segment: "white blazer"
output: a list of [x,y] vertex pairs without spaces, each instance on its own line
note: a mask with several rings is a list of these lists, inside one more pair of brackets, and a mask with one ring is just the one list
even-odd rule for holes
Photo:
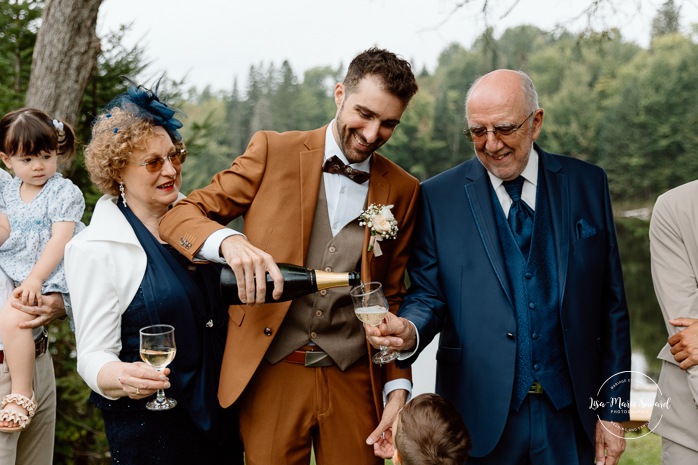
[[146,254],[127,220],[119,210],[116,204],[117,197],[105,195],[96,204],[90,225],[77,235],[67,244],[65,252],[65,272],[72,303],[77,349],[77,368],[80,375],[92,390],[104,395],[97,383],[98,374],[104,365],[113,361],[118,361],[121,348],[121,317],[133,299],[143,279],[147,262]]

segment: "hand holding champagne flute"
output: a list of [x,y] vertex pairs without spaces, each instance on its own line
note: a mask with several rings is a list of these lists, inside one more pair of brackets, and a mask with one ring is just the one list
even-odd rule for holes
[[[383,292],[381,283],[377,282],[370,282],[368,283],[363,283],[353,288],[350,292],[354,306],[356,316],[362,322],[372,326],[377,326],[382,322],[389,310],[388,302]],[[373,362],[377,364],[386,364],[396,359],[400,355],[398,351],[389,352],[388,348],[384,346],[380,346],[380,352],[374,355]]]
[[[176,354],[176,346],[174,336],[174,327],[170,325],[154,325],[145,327],[140,330],[140,354],[143,361],[155,368],[158,372],[162,372],[172,361]],[[158,389],[156,399],[147,403],[146,408],[150,410],[168,410],[177,406],[177,401],[166,397],[163,389]]]

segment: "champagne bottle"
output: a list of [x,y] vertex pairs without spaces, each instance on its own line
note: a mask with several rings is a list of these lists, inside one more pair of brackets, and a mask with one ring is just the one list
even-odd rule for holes
[[[284,279],[284,287],[281,297],[276,301],[272,296],[275,284],[267,271],[266,276],[266,289],[265,302],[270,303],[287,301],[325,289],[344,286],[355,286],[360,284],[360,273],[355,271],[342,273],[321,271],[285,263],[277,263]],[[238,294],[237,280],[233,271],[229,266],[224,266],[221,271],[220,278],[220,284],[221,294],[224,302],[231,305],[236,304],[241,304]]]

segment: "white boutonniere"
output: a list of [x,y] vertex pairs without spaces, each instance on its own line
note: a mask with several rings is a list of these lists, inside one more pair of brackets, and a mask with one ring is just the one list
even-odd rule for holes
[[365,226],[369,229],[371,237],[368,248],[369,252],[373,250],[376,257],[381,256],[382,252],[380,247],[379,242],[385,239],[392,239],[396,238],[398,230],[397,220],[394,217],[391,211],[392,205],[384,206],[380,204],[370,204],[367,209],[363,211],[359,217],[359,222],[360,226]]

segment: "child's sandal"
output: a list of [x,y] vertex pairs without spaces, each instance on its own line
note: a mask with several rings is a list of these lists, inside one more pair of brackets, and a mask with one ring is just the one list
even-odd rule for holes
[[[0,427],[0,432],[14,432],[24,430],[30,423],[38,407],[34,399],[34,394],[31,399],[21,394],[13,393],[4,396],[0,405],[0,421],[11,422],[18,424],[18,426],[10,427]],[[4,409],[7,405],[12,403],[25,409],[27,413],[25,414],[17,411]]]

